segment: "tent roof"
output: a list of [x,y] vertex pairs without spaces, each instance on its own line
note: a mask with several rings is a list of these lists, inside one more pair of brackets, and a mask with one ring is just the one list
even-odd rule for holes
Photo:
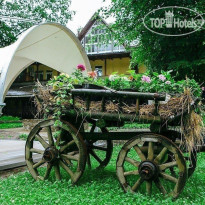
[[80,42],[74,34],[67,28],[59,24],[55,23],[46,23],[32,27],[20,35],[18,40],[13,44],[7,47],[0,49],[0,104],[2,103],[9,88],[16,78],[23,70],[34,62],[38,62],[48,66],[60,72],[71,74],[78,64],[84,64],[89,71],[91,69],[90,64],[86,54]]

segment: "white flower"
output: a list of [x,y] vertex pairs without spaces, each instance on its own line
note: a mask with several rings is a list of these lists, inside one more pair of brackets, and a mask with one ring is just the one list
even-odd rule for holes
[[119,77],[116,75],[110,75],[109,78],[110,81],[113,81]]
[[125,76],[120,78],[123,80],[126,81],[131,81]]
[[66,77],[69,78],[70,76],[69,75],[65,73],[61,73],[60,76]]

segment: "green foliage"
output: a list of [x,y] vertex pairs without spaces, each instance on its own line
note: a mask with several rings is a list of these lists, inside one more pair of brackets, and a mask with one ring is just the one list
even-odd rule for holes
[[20,121],[20,118],[19,117],[7,116],[1,116],[0,119],[0,121],[2,121],[5,123],[0,123],[0,129],[4,129],[13,128],[23,127],[23,125]]
[[0,121],[8,122],[9,120],[9,122],[14,121],[20,121],[20,118],[19,117],[7,116],[1,116],[0,119]]
[[117,73],[113,73],[113,74],[108,77],[110,78],[105,78],[105,84],[106,86],[116,90],[132,89],[131,88],[130,80],[124,75],[117,75]]
[[26,133],[19,135],[19,139],[26,140],[27,140],[28,136],[28,134],[24,134]]
[[[66,25],[71,18],[74,12],[69,10],[71,2],[70,0],[44,0],[46,1],[39,0],[35,1],[29,0],[15,0],[11,1],[0,1],[0,12],[2,16],[7,16],[7,18],[0,19],[0,47],[8,46],[17,39],[18,34],[22,33],[22,31],[31,27],[32,26],[41,22],[57,22],[63,24],[61,25]],[[25,19],[24,21],[18,20],[14,20],[14,18],[18,18]],[[9,18],[12,17],[13,19]]]
[[2,123],[4,124],[0,124],[0,129],[5,129],[14,128],[23,127],[22,123]]
[[[177,204],[182,205],[202,205],[205,201],[205,174],[204,170],[205,168],[204,153],[198,154],[197,168],[193,176],[188,180],[182,193],[177,201],[173,202],[171,198],[165,198],[160,194],[156,192],[150,197],[143,193],[138,193],[134,194],[130,193],[124,193],[119,184],[116,174],[116,160],[121,147],[117,145],[114,149],[113,156],[108,166],[103,170],[98,169],[92,170],[86,169],[82,177],[79,181],[78,186],[72,186],[70,183],[70,179],[65,171],[61,170],[63,177],[63,181],[55,181],[55,173],[53,170],[48,180],[35,182],[32,177],[28,172],[18,174],[2,180],[0,182],[0,205],[14,204],[17,205],[38,204],[42,205],[53,204],[66,205],[64,204],[75,205],[79,204],[102,205],[109,204],[125,205],[125,204],[129,205],[133,204],[152,205],[166,204],[173,205]],[[95,163],[94,159],[92,163]]]
[[[122,129],[148,129],[150,126],[150,124],[146,124],[136,123],[125,123],[124,126],[120,127],[121,130]],[[115,127],[111,127],[107,129],[111,130],[118,130],[120,128]]]
[[[173,94],[183,93],[185,88],[190,88],[195,97],[201,97],[201,89],[198,83],[193,79],[187,79],[189,78],[179,81],[175,80],[175,77],[171,75],[171,71],[161,71],[161,74],[160,74],[156,72],[152,72],[148,71],[143,74],[135,74],[134,70],[129,72],[134,80],[131,82],[133,88],[141,92],[151,92],[166,93],[164,92],[175,95]],[[150,80],[146,80],[147,76]]]
[[[204,82],[205,70],[204,68],[205,64],[205,41],[204,28],[199,29],[198,31],[189,35],[169,37],[156,34],[151,32],[144,26],[143,21],[145,15],[157,8],[169,6],[177,6],[189,8],[203,15],[204,16],[205,9],[203,0],[196,1],[194,0],[186,0],[182,1],[172,0],[162,1],[156,0],[152,1],[146,0],[142,1],[128,0],[112,0],[110,7],[102,9],[105,18],[111,16],[115,18],[114,24],[110,26],[113,32],[114,38],[121,44],[131,45],[134,41],[140,43],[130,48],[127,49],[131,51],[132,59],[132,65],[143,63],[145,63],[149,70],[159,72],[162,70],[173,70],[178,80],[184,79],[184,77],[193,78],[201,83]],[[178,32],[184,33],[183,28]],[[174,32],[175,32],[175,29],[170,29]]]
[[201,95],[201,89],[198,83],[193,79],[189,79],[187,78],[186,80],[176,81],[172,75],[171,76],[171,71],[166,72],[162,71],[160,74],[156,72],[152,72],[148,71],[143,74],[136,74],[135,71],[131,70],[127,72],[131,73],[130,74],[129,78],[123,75],[118,75],[115,73],[108,77],[110,78],[105,78],[105,85],[113,89],[119,90],[128,89],[132,89],[139,92],[152,92],[152,93],[156,92],[161,93],[178,94],[183,93],[185,88],[190,88],[195,96],[200,97]]
[[[58,119],[66,112],[64,112],[73,102],[70,90],[76,86],[76,85],[81,86],[84,84],[91,84],[98,85],[106,87],[117,90],[129,90],[139,92],[150,92],[167,93],[175,95],[183,93],[185,88],[190,88],[195,97],[201,97],[201,89],[194,79],[188,79],[180,81],[175,81],[170,72],[166,72],[162,71],[161,74],[154,72],[147,72],[143,74],[136,74],[133,70],[129,70],[130,76],[120,75],[114,73],[108,77],[104,78],[97,78],[96,73],[94,72],[88,72],[87,76],[84,71],[77,68],[70,76],[66,74],[61,74],[55,77],[48,82],[47,86],[51,88],[53,97],[54,98],[50,100],[53,111],[53,117]],[[50,114],[50,108],[44,109]]]

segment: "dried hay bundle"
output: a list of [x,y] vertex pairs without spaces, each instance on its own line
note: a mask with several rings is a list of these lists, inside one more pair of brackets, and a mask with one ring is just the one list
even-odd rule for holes
[[51,95],[50,91],[51,90],[47,88],[49,87],[42,86],[42,85],[38,80],[36,84],[37,89],[37,93],[35,94],[34,103],[36,105],[37,109],[37,115],[42,115],[49,106],[53,106],[52,105],[54,101],[54,96]]
[[110,101],[106,102],[106,103],[105,107],[107,112],[112,113],[119,113],[119,103]]
[[[165,123],[171,119],[177,116],[181,117],[180,127],[181,129],[181,133],[183,137],[183,143],[188,151],[193,151],[193,149],[196,149],[198,145],[202,145],[203,143],[203,138],[202,134],[203,128],[203,121],[201,116],[196,113],[195,112],[192,106],[194,103],[193,97],[191,92],[189,88],[184,91],[184,94],[179,97],[175,97],[170,99],[166,104],[160,104],[159,107],[159,114],[161,118]],[[155,105],[144,105],[140,106],[140,112],[139,110],[140,115],[153,115],[155,110]]]
[[102,101],[91,101],[90,106],[90,111],[93,112],[100,112],[102,107]]
[[[190,90],[186,90],[184,94],[179,97],[174,97],[169,100],[166,104],[159,104],[158,111],[161,118],[161,119],[166,120],[168,120],[170,117],[173,118],[176,116],[181,115],[189,110],[190,107],[193,103],[194,102],[191,96]],[[154,115],[155,109],[155,105],[153,104],[151,105],[144,105],[140,106],[140,112],[139,110],[140,115]]]
[[188,151],[193,151],[193,149],[197,149],[197,145],[203,145],[203,138],[202,134],[203,130],[203,122],[202,117],[194,112],[194,110],[193,110],[183,118],[181,124],[181,132],[184,138],[186,147]]
[[74,104],[75,108],[82,110],[86,110],[86,103],[83,99],[79,97],[75,97]]
[[122,109],[123,113],[128,113],[128,114],[132,113],[136,113],[136,104],[127,105],[126,103],[123,103]]
[[141,105],[140,107],[139,114],[142,115],[149,115],[147,116],[153,115],[155,110],[155,106],[153,105]]

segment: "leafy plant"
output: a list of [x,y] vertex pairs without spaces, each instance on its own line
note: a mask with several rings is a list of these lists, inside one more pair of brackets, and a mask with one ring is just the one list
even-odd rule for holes
[[[144,26],[143,21],[146,15],[150,12],[163,7],[172,6],[186,7],[193,10],[204,17],[204,1],[202,0],[197,1],[191,0],[178,1],[174,0],[161,1],[155,0],[151,1],[147,0],[142,1],[126,0],[112,0],[110,6],[101,9],[101,13],[104,18],[114,17],[115,21],[109,28],[109,30],[113,30],[112,35],[116,41],[120,45],[126,44],[126,47],[131,53],[132,66],[142,63],[146,65],[149,70],[159,72],[162,70],[173,70],[174,73],[178,80],[182,80],[186,76],[191,79],[194,79],[201,83],[204,82],[205,70],[204,68],[205,64],[205,51],[204,53],[205,41],[204,28],[205,24],[195,32],[189,35],[179,36],[164,36],[153,33]],[[170,35],[175,33],[184,34],[184,29],[171,28],[173,29],[169,29]],[[163,33],[166,33],[168,29],[166,27],[159,30]],[[157,12],[153,12],[153,18],[160,18],[157,14]],[[173,13],[175,15],[179,15],[181,11]],[[164,15],[164,11],[163,9],[162,15]],[[188,16],[184,16],[185,20]],[[136,42],[134,46],[132,42]]]
[[28,136],[28,134],[24,134],[26,133],[19,135],[19,139],[26,140],[27,140]]
[[16,40],[18,36],[22,31],[31,27],[32,26],[37,24],[41,22],[57,22],[65,26],[72,17],[75,12],[69,10],[71,2],[70,0],[46,0],[42,1],[38,0],[39,1],[25,0],[14,0],[12,1],[0,1],[0,14],[5,18],[1,18],[0,41],[0,47],[4,47],[9,45]]
[[22,123],[2,123],[4,124],[0,124],[0,129],[5,129],[14,128],[23,127]]

